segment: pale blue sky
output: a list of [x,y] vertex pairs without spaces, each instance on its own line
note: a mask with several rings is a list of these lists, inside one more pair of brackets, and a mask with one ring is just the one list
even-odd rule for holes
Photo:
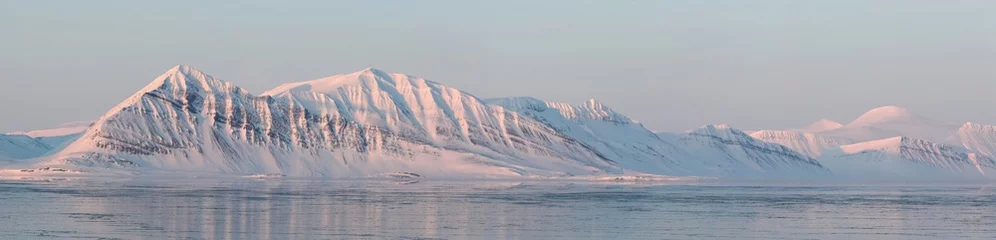
[[972,121],[996,125],[996,1],[840,0],[812,1],[488,1],[246,1],[208,2],[196,1],[0,1],[0,132],[41,128],[69,121],[94,119],[175,64],[187,64],[258,93],[286,82],[308,80],[369,67],[420,76],[468,91],[480,97],[525,96],[576,103],[593,97],[657,130],[679,131],[711,123],[727,123],[743,129],[796,127],[824,117],[846,123],[868,109],[882,105],[900,105],[927,116],[951,122]]

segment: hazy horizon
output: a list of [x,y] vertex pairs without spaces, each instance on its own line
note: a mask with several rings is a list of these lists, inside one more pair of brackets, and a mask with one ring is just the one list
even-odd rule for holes
[[530,96],[550,101],[579,103],[592,97],[658,131],[682,131],[703,125],[724,123],[741,129],[779,129],[800,127],[823,118],[846,124],[866,111],[879,106],[896,105],[937,120],[954,123],[973,122],[996,124],[996,112],[990,110],[996,67],[996,15],[990,14],[996,3],[988,1],[937,2],[933,1],[837,1],[815,2],[779,1],[653,1],[624,3],[559,1],[541,2],[464,3],[459,1],[359,3],[283,3],[249,2],[237,6],[189,1],[142,3],[128,1],[43,3],[35,1],[6,1],[0,9],[0,27],[10,34],[0,40],[0,102],[0,132],[48,128],[64,122],[93,120],[173,66],[184,63],[257,94],[284,83],[309,80],[359,70],[368,67],[423,77],[484,97]]

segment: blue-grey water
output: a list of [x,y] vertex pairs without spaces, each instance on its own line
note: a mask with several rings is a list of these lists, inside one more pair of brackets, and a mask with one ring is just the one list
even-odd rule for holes
[[985,185],[905,186],[901,185],[845,186],[738,185],[714,183],[649,185],[570,182],[426,181],[414,183],[383,181],[198,180],[189,179],[182,181],[151,181],[134,180],[112,181],[82,180],[45,182],[0,181],[0,239],[850,239],[996,239],[996,190]]

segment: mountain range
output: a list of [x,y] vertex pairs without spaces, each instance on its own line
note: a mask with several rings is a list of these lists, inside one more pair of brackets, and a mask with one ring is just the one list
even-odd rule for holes
[[170,69],[95,120],[64,125],[54,129],[0,134],[0,172],[10,174],[78,174],[108,172],[146,173],[155,172],[345,178],[383,176],[450,178],[574,178],[645,175],[711,177],[734,179],[806,179],[839,177],[914,178],[922,175],[949,178],[990,178],[995,167],[996,127],[971,123],[961,125],[940,123],[894,106],[875,108],[847,125],[824,119],[803,128],[744,132],[726,125],[710,125],[680,133],[656,133],[595,99],[578,104],[551,102],[529,97],[482,99],[471,94],[424,78],[369,68],[357,72],[281,85],[257,95],[193,68],[181,65]]

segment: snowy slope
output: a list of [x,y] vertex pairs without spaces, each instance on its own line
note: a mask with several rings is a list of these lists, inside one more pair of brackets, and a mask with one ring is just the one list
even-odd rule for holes
[[489,99],[489,103],[521,114],[537,120],[564,135],[577,140],[597,151],[600,155],[615,162],[622,168],[632,170],[649,173],[673,175],[697,175],[698,173],[683,168],[679,158],[686,153],[672,144],[663,140],[639,123],[611,109],[600,102],[593,99],[587,101],[582,104],[574,105],[564,103],[550,102],[528,97]]
[[592,99],[576,105],[524,97],[484,100],[465,92],[415,76],[370,69],[308,81],[284,84],[258,96],[186,66],[176,66],[90,124],[69,125],[50,130],[23,132],[35,136],[0,134],[0,159],[6,166],[55,167],[93,171],[110,168],[128,171],[156,171],[222,173],[240,175],[314,177],[349,177],[388,176],[405,172],[436,178],[525,177],[594,177],[640,174],[734,178],[811,178],[839,175],[849,178],[990,178],[996,166],[996,127],[970,123],[960,126],[937,122],[894,106],[876,108],[845,125],[823,119],[801,129],[756,131],[750,134],[724,125],[709,125],[684,133],[653,133],[638,122]]
[[422,79],[370,69],[313,81],[284,85],[262,96],[255,96],[230,83],[221,81],[187,66],[177,66],[99,118],[84,134],[49,161],[40,164],[45,166],[139,168],[243,174],[278,173],[295,176],[356,177],[402,171],[437,177],[561,176],[620,173],[621,169],[586,146],[563,136],[542,124],[501,108],[487,106],[474,96]]
[[996,126],[979,124],[968,122],[963,125],[949,140],[951,142],[957,143],[966,148],[975,152],[992,157],[996,157]]
[[828,131],[838,129],[844,126],[840,123],[834,121],[826,119],[822,119],[808,125],[800,129],[796,129],[790,130],[795,132],[812,133]]
[[814,159],[781,145],[758,140],[739,130],[723,125],[708,125],[684,134],[659,134],[662,139],[668,139],[675,142],[678,148],[686,151],[694,161],[685,161],[687,168],[711,176],[748,177],[766,176],[771,177],[814,177],[831,175],[830,171]]
[[855,140],[856,141],[867,141],[901,136],[905,136],[939,142],[943,142],[952,134],[956,132],[959,126],[955,124],[944,123],[932,120],[913,113],[907,109],[895,106],[885,106],[870,110],[853,121],[842,127],[832,130],[821,132],[821,135]]
[[460,90],[417,77],[371,69],[309,81],[285,84],[256,97],[231,83],[219,80],[187,66],[178,66],[171,69],[99,118],[80,135],[66,137],[72,142],[57,153],[30,166],[89,170],[115,168],[130,171],[169,171],[244,174],[279,174],[308,177],[350,177],[381,176],[398,172],[412,172],[431,177],[563,177],[583,175],[656,174],[731,177],[776,177],[792,175],[812,176],[828,173],[819,163],[783,147],[754,140],[742,132],[726,128],[696,131],[676,137],[662,137],[649,131],[641,124],[593,100],[577,105],[548,102],[530,98],[497,99],[487,102]]
[[488,102],[522,113],[544,123],[569,137],[579,140],[626,169],[634,169],[644,172],[673,175],[688,175],[733,178],[750,177],[781,178],[787,176],[799,176],[826,175],[827,171],[813,160],[780,146],[753,140],[742,132],[724,127],[709,126],[684,134],[654,134],[642,125],[594,100],[590,100],[578,105],[544,101],[527,97],[493,99]]
[[810,157],[819,157],[824,150],[835,148],[839,146],[854,143],[854,140],[836,137],[829,137],[814,133],[777,130],[762,130],[751,133],[750,136],[762,141],[783,145],[791,149]]
[[[53,128],[16,132],[8,133],[9,136],[25,136],[34,140],[32,141],[22,139],[22,142],[32,142],[28,145],[37,145],[37,143],[44,145],[44,149],[31,150],[32,154],[28,154],[28,156],[14,159],[21,159],[42,156],[60,150],[80,136],[93,122],[87,121],[73,122],[65,123]],[[0,146],[0,151],[12,151],[9,149],[5,150],[5,146]],[[6,145],[7,148],[16,148],[18,145]]]
[[66,146],[82,136],[83,132],[76,132],[78,133],[73,133],[66,135],[51,136],[35,137],[36,140],[51,147],[50,151],[48,153],[56,152],[66,147]]
[[524,162],[548,164],[543,161],[535,161],[536,157],[560,159],[566,161],[577,161],[597,168],[601,171],[618,172],[613,163],[577,141],[566,137],[533,119],[520,117],[519,113],[488,105],[475,96],[444,85],[417,77],[369,68],[353,73],[345,74],[309,81],[282,85],[263,94],[324,115],[332,115],[367,126],[376,126],[393,134],[422,141],[430,145],[503,158],[530,160]]
[[50,151],[52,147],[34,138],[24,135],[14,135],[0,134],[0,159],[4,159],[9,161],[37,157],[42,155]]
[[35,138],[45,138],[60,137],[77,134],[81,133],[87,129],[92,123],[91,121],[79,121],[77,122],[72,122],[64,123],[52,128],[8,133],[8,134],[13,135],[24,135],[29,136]]
[[974,153],[961,147],[947,145],[909,137],[895,137],[885,139],[863,142],[842,146],[836,150],[827,152],[819,160],[840,176],[847,178],[870,179],[958,179],[992,178],[996,167],[996,160],[990,157]]

